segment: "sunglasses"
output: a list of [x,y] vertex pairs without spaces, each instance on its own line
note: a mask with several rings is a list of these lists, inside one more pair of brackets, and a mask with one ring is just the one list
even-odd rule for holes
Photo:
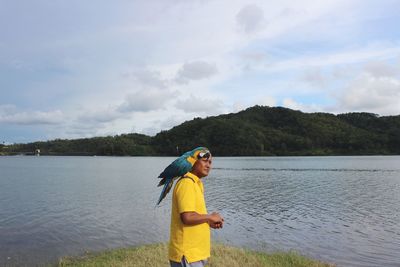
[[200,152],[197,157],[198,157],[198,159],[206,158],[207,160],[211,155],[212,154],[208,151],[203,151],[205,152]]

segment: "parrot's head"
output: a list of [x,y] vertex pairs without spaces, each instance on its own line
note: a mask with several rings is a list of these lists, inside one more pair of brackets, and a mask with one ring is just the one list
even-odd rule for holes
[[208,148],[204,147],[198,147],[188,152],[187,153],[188,156],[187,159],[191,164],[193,166],[195,162],[199,159],[203,158],[207,158],[211,157],[211,153]]

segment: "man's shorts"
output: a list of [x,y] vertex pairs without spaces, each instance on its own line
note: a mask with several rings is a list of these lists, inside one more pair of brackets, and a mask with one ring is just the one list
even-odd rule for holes
[[178,262],[170,261],[170,266],[173,267],[203,267],[207,265],[208,261],[206,260],[202,260],[190,263],[186,260],[185,256],[183,256],[181,262]]

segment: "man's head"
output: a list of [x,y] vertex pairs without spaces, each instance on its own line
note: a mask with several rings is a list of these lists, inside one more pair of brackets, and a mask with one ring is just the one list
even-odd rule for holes
[[208,175],[210,170],[211,170],[212,161],[212,157],[211,153],[207,150],[205,151],[201,151],[201,152],[197,154],[197,159],[192,168],[192,170],[191,172],[200,178],[204,177]]

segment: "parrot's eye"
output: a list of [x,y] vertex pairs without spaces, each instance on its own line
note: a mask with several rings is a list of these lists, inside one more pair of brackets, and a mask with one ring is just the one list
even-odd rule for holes
[[198,155],[198,159],[204,158],[208,159],[211,155],[210,152],[206,151],[208,152],[200,152]]

